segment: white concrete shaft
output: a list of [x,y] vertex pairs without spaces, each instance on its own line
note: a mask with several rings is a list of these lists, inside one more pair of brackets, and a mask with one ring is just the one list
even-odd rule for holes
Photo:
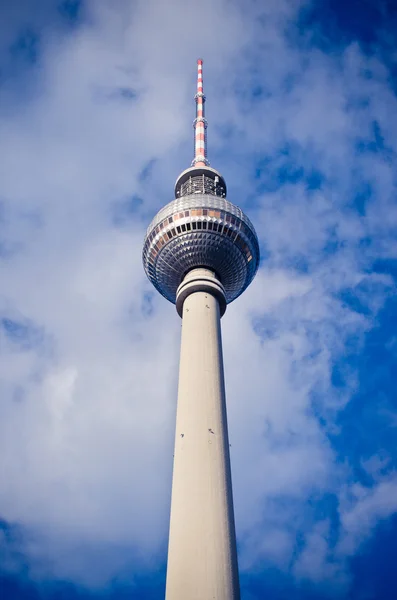
[[[209,291],[194,291],[183,301],[181,349],[171,511],[166,593],[166,600],[236,600],[240,599],[232,492],[222,353],[219,302]],[[208,284],[208,276],[215,278],[211,271],[195,269],[197,275],[202,270]],[[192,276],[189,272],[184,281]]]

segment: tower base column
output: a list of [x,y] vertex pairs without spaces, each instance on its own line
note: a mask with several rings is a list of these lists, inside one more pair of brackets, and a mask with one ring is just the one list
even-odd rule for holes
[[206,269],[195,269],[188,273],[178,289],[177,300],[177,309],[182,318],[182,331],[171,510],[167,575],[166,600],[236,600],[240,599],[232,492],[220,324],[220,318],[227,307],[222,285],[212,272]]

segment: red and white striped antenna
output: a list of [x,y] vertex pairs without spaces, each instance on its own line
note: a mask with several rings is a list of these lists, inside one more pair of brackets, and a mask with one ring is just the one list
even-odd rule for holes
[[198,67],[197,88],[197,92],[195,96],[196,104],[196,117],[193,123],[193,127],[195,132],[194,144],[195,142],[194,153],[194,158],[191,166],[200,167],[209,166],[209,162],[207,158],[207,135],[206,137],[207,122],[205,118],[205,114],[204,107],[206,98],[203,92],[203,60],[198,58],[197,63]]

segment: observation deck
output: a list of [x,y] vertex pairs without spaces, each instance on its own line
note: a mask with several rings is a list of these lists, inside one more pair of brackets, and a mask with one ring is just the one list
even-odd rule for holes
[[225,288],[226,303],[230,303],[246,289],[254,277],[259,265],[259,245],[253,225],[241,209],[226,199],[226,185],[223,178],[216,170],[206,166],[187,169],[178,178],[175,187],[176,198],[159,211],[147,229],[143,251],[143,265],[148,277],[159,292],[170,301],[175,303],[177,289],[186,274],[192,269],[202,267],[212,270]]

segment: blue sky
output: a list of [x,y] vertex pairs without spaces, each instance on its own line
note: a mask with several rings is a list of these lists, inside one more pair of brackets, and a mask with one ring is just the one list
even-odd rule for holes
[[8,600],[107,600],[163,598],[171,481],[180,322],[174,307],[153,291],[142,270],[141,251],[145,229],[159,207],[171,200],[176,177],[192,160],[196,58],[203,57],[210,161],[227,179],[229,199],[240,205],[254,222],[261,243],[262,263],[254,283],[227,311],[222,324],[242,600],[388,600],[396,597],[397,507],[397,406],[395,379],[397,361],[396,54],[397,8],[392,2],[368,0],[360,2],[253,1],[201,0],[201,21],[195,3],[184,0],[63,0],[0,2],[0,572],[0,596]]

